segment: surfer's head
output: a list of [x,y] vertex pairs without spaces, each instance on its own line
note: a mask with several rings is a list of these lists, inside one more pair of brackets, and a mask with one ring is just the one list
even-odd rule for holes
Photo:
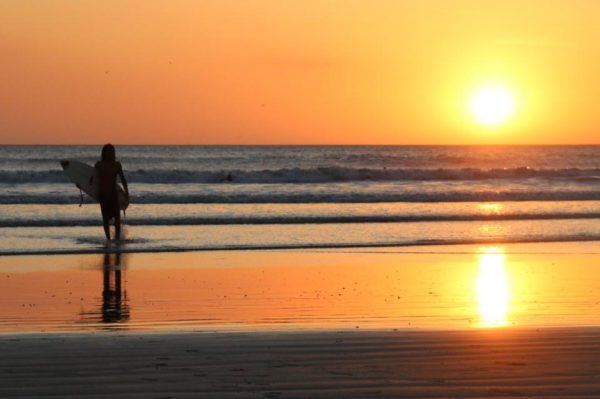
[[101,160],[104,161],[115,161],[115,147],[111,144],[105,144],[102,149],[101,156]]

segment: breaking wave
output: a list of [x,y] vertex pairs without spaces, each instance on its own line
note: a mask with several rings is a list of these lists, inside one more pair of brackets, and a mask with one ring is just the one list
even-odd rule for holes
[[[338,167],[317,167],[313,168],[289,168],[254,170],[221,170],[217,171],[182,169],[140,169],[127,171],[126,175],[129,181],[135,183],[177,184],[186,183],[233,183],[256,184],[359,182],[367,181],[384,182],[413,181],[464,181],[498,179],[528,179],[532,178],[555,179],[570,179],[581,182],[590,183],[600,182],[600,169],[563,168],[559,169],[538,169],[527,167],[482,169],[478,168],[440,168],[436,169],[404,168],[360,168]],[[40,183],[55,183],[68,182],[61,169],[44,171],[0,171],[0,183],[11,184]]]

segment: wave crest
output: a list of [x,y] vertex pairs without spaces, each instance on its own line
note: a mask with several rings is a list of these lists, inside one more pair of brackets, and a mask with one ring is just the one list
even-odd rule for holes
[[[181,169],[141,169],[125,171],[129,182],[139,183],[174,184],[196,183],[200,184],[229,183],[258,184],[310,183],[358,182],[369,181],[380,182],[411,181],[461,181],[499,179],[526,179],[533,178],[556,179],[569,179],[584,183],[600,183],[600,169],[565,168],[561,169],[538,169],[527,167],[482,169],[478,168],[446,168],[430,169],[408,168],[359,168],[337,167],[317,167],[313,168],[291,168],[252,170],[222,170],[216,171]],[[57,183],[68,182],[67,178],[61,170],[37,171],[6,171],[0,171],[0,183],[11,184],[40,183]]]
[[[412,192],[386,193],[357,192],[337,193],[324,192],[300,193],[249,192],[201,193],[186,194],[163,192],[146,193],[141,195],[132,194],[131,204],[226,204],[245,203],[249,204],[272,203],[353,203],[408,202],[469,202],[492,201],[573,201],[600,200],[600,191],[530,191],[520,190],[508,191],[474,190],[472,191],[443,191],[416,193]],[[80,200],[79,194],[75,189],[66,194],[55,193],[43,194],[20,194],[12,195],[8,194],[0,195],[0,204],[78,204]],[[88,197],[84,197],[84,203],[94,202]]]

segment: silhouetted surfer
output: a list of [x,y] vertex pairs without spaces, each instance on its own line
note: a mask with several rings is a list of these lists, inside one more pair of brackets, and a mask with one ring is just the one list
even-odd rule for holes
[[99,200],[102,214],[104,230],[107,240],[110,240],[110,234],[109,223],[111,218],[115,219],[115,234],[117,241],[121,236],[121,225],[117,186],[117,177],[119,177],[128,198],[129,197],[128,186],[120,162],[116,161],[115,150],[114,146],[110,144],[105,144],[102,150],[101,160],[94,165],[97,172],[99,188]]

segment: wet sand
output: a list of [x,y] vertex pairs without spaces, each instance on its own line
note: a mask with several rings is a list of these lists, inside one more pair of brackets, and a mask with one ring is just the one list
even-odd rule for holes
[[300,251],[257,252],[229,251],[211,253],[103,255],[0,257],[0,397],[121,398],[404,398],[454,398],[597,397],[600,387],[600,303],[598,292],[598,243],[562,244],[436,247],[436,252],[418,247],[412,250],[385,249],[314,252]]
[[[363,250],[332,251],[225,251],[210,253],[193,253],[100,255],[0,257],[0,332],[135,331],[139,332],[184,330],[223,331],[253,331],[376,328],[380,329],[407,328],[464,329],[485,327],[600,326],[600,299],[598,292],[600,248],[598,243],[511,244],[501,247],[457,246],[436,248],[434,253],[406,253],[407,249],[382,248],[367,252]],[[433,251],[417,247],[412,250]]]
[[600,391],[600,328],[579,328],[575,329],[502,329],[459,331],[369,331],[282,333],[211,333],[59,335],[5,335],[0,337],[0,397],[127,398],[400,398],[408,397],[451,398],[595,397]]

